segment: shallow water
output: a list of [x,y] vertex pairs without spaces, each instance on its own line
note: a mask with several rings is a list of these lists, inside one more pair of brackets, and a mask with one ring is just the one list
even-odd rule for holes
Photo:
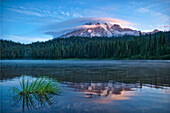
[[[35,112],[33,113],[42,112],[46,112],[53,113],[51,112],[72,113],[82,113],[87,112],[92,113],[108,113],[148,113],[170,113],[169,105],[170,106],[170,60],[129,60],[125,61],[119,60],[77,60],[1,60],[0,63],[1,63],[0,67],[1,71],[0,74],[1,78],[0,82],[1,90],[1,113],[12,112]],[[51,77],[57,79],[62,90],[62,94],[50,97],[50,103],[46,100],[39,102],[33,99],[35,105],[28,104],[30,99],[23,101],[24,97],[18,99],[17,103],[8,95],[10,87],[19,85],[19,80],[21,80],[21,76],[25,76],[31,80],[37,77],[42,76],[46,76]]]

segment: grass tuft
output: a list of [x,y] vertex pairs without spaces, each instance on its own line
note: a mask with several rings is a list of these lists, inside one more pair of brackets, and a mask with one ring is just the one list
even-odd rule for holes
[[17,87],[15,86],[10,89],[13,93],[13,94],[15,93],[16,95],[16,93],[21,95],[36,94],[42,95],[49,94],[58,94],[60,91],[60,87],[59,89],[58,82],[54,79],[48,78],[46,77],[36,78],[36,80],[31,80],[33,81],[24,78],[23,76],[21,81],[19,81],[20,83],[19,87]]

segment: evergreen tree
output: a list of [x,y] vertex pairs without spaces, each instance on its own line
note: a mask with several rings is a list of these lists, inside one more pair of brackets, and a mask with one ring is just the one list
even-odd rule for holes
[[107,38],[109,37],[91,37],[93,38],[85,37],[79,37],[59,38],[44,42],[38,42],[30,44],[23,44],[17,43],[10,41],[0,40],[0,58],[3,59],[53,59],[74,58],[101,58],[99,59],[106,58],[149,58],[147,59],[154,57],[159,58],[163,58],[165,55],[167,60],[169,53],[170,55],[170,46],[169,48],[170,42],[169,37],[170,32],[166,33],[160,33],[160,35],[154,35],[149,34],[149,36],[145,35],[142,35],[140,31],[140,36],[135,36],[113,37]]

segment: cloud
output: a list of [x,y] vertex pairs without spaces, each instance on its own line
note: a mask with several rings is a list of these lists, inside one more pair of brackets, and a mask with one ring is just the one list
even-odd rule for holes
[[137,11],[141,13],[145,13],[149,12],[149,9],[145,8],[139,8]]
[[151,12],[153,16],[156,16],[162,20],[160,21],[169,22],[170,22],[170,16],[163,14],[159,12],[152,12],[154,11]]
[[30,15],[37,16],[44,16],[42,14],[34,11],[30,11],[23,9],[17,9],[11,8],[7,8],[8,10],[16,12],[22,14]]
[[154,17],[154,20],[153,21],[157,20],[157,24],[158,22],[161,23],[169,23],[170,21],[170,16],[162,13],[160,12],[155,11],[151,10],[148,8],[139,8],[137,11],[144,14],[148,14],[153,17]]
[[113,18],[104,18],[92,17],[89,17],[85,18],[76,18],[60,22],[56,23],[52,23],[52,24],[47,26],[46,29],[62,30],[63,29],[73,27],[80,25],[82,25],[88,22],[95,22],[93,23],[100,22],[104,22],[113,24],[128,25],[132,25],[132,23],[124,20]]
[[115,8],[117,7],[109,6],[101,6],[103,7],[99,6],[98,7],[94,7],[94,9],[88,8],[81,11],[81,14],[85,16],[83,17],[115,17],[113,16],[117,13],[114,13],[118,11],[119,10]]
[[96,25],[92,25],[88,26],[89,25],[83,25],[86,23],[107,23],[112,25],[114,24],[118,24],[122,26],[122,27],[127,26],[125,27],[133,25],[133,23],[123,20],[114,18],[104,18],[94,17],[90,17],[88,18],[78,18],[72,19],[65,21],[51,24],[42,29],[45,33],[45,34],[49,34],[55,37],[59,36],[64,33],[70,32],[77,29],[91,27],[96,27]]
[[162,26],[165,28],[170,27],[170,25],[164,25],[166,26]]
[[40,41],[46,41],[50,39],[52,39],[52,36],[51,38],[47,37],[42,37],[28,36],[14,35],[5,35],[1,36],[1,39],[7,40],[11,40],[17,42],[28,44],[29,43]]
[[61,14],[65,16],[70,16],[70,13],[68,12],[61,11]]
[[[23,15],[33,16],[38,17],[55,17],[56,18],[59,13],[60,12],[58,12],[54,10],[46,9],[47,10],[41,9],[40,9],[32,7],[26,8],[28,7],[19,6],[17,7],[10,7],[6,8],[7,10],[22,14]],[[62,10],[61,14],[65,16],[69,16],[70,15],[69,12],[63,12]]]
[[71,15],[75,18],[79,18],[84,17],[80,14],[78,13],[74,13]]
[[158,27],[165,31],[170,31],[170,25],[161,25]]
[[[1,20],[6,21],[7,21],[24,22],[30,24],[42,25],[49,24],[51,22],[57,22],[65,19],[65,17],[69,17],[70,15],[70,13],[68,12],[60,11],[48,8],[46,9],[41,9],[37,7],[35,8],[36,7],[17,6],[18,7],[14,6],[9,6],[4,8],[9,11],[10,11],[10,15],[9,15],[6,13],[0,16],[2,16]],[[17,13],[19,14],[14,14]],[[11,15],[13,16],[10,16]]]

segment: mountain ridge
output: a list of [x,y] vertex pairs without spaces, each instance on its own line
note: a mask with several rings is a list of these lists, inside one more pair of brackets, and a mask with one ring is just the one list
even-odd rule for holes
[[80,26],[74,28],[74,30],[71,30],[57,37],[58,36],[54,36],[58,33],[54,32],[46,32],[46,34],[50,34],[51,35],[55,38],[64,38],[73,36],[80,37],[121,37],[126,35],[139,36],[140,31],[143,35],[147,34],[151,34],[149,33],[153,34],[157,32],[159,32],[159,30],[157,29],[155,29],[151,32],[142,32],[139,30],[134,30],[130,28],[124,28],[122,27],[118,24],[111,24],[106,22],[100,23],[102,22],[86,22],[86,23]]

